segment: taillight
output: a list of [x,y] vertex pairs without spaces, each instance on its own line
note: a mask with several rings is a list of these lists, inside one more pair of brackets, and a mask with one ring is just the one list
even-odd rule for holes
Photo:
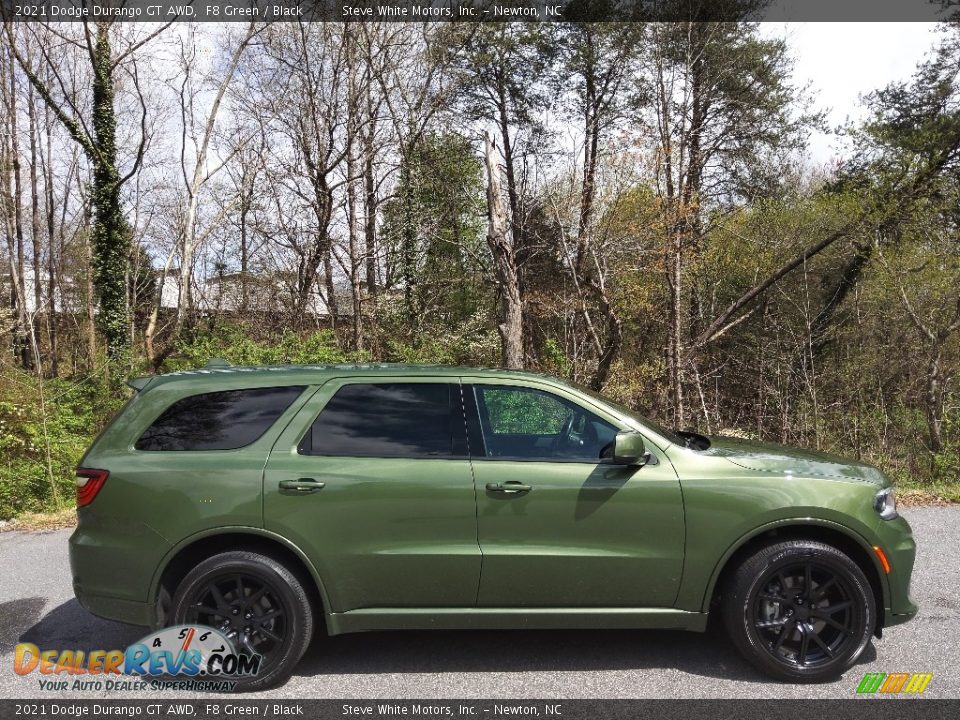
[[88,505],[93,501],[103,485],[109,474],[108,470],[81,468],[77,468],[76,473],[76,499],[77,507],[82,507]]

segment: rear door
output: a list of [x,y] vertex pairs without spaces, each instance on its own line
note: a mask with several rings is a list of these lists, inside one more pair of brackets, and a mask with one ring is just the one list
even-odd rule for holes
[[640,468],[611,465],[600,456],[620,429],[619,420],[572,394],[533,382],[462,378],[477,492],[478,531],[483,560],[478,604],[483,607],[670,607],[674,603],[682,571],[684,543],[684,519],[679,481],[667,457],[650,444],[653,462]]
[[376,607],[467,607],[475,604],[480,570],[474,487],[468,455],[459,381],[455,378],[392,377],[356,378],[330,380],[317,391],[279,438],[269,458],[264,477],[264,518],[266,528],[290,539],[306,553],[320,573],[334,612]]

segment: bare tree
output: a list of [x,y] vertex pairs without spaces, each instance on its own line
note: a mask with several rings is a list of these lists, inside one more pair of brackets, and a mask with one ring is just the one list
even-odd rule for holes
[[488,206],[488,228],[487,239],[494,262],[498,284],[501,310],[498,327],[501,340],[502,363],[505,368],[523,368],[523,307],[519,287],[519,279],[512,236],[509,230],[508,212],[502,193],[500,159],[494,138],[488,133],[484,136],[485,146],[485,158],[488,180],[487,196]]
[[[204,241],[222,218],[222,213],[212,219],[205,230],[199,231],[198,210],[203,188],[213,176],[223,168],[227,160],[210,161],[210,152],[223,99],[249,44],[259,31],[252,21],[235,45],[208,108],[202,115],[203,121],[198,124],[195,115],[199,92],[192,84],[192,67],[196,59],[195,35],[191,33],[187,42],[181,40],[180,51],[182,77],[178,92],[181,112],[181,137],[180,170],[183,179],[186,202],[180,217],[178,241],[168,257],[161,272],[154,304],[145,333],[146,352],[150,361],[156,368],[172,350],[188,313],[192,310],[192,274],[195,254],[199,245]],[[177,305],[168,343],[164,350],[155,348],[155,339],[164,286],[174,255],[180,259],[180,276]],[[192,154],[188,153],[188,145],[193,150]],[[239,150],[235,143],[233,153]]]
[[[145,131],[147,110],[139,86],[133,82],[141,108],[141,135],[130,170],[123,174],[118,163],[116,96],[116,74],[134,62],[135,53],[163,31],[169,24],[145,35],[128,33],[118,52],[114,50],[113,23],[104,21],[91,24],[84,21],[80,37],[66,35],[47,26],[30,26],[23,32],[41,36],[36,39],[42,71],[19,50],[20,42],[12,23],[6,22],[6,32],[11,50],[32,86],[75,141],[81,146],[93,169],[91,199],[94,210],[94,221],[91,238],[94,285],[98,306],[97,321],[106,338],[109,356],[116,360],[125,356],[129,346],[129,313],[126,285],[130,246],[130,235],[121,203],[121,187],[139,171],[148,138]],[[91,92],[85,107],[66,82],[59,63],[51,57],[50,45],[58,39],[86,57],[90,68]]]

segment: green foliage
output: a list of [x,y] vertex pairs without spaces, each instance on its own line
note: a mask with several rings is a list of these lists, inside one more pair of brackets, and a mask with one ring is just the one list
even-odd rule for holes
[[472,27],[452,24],[444,28],[439,37],[453,52],[453,64],[460,74],[457,100],[469,118],[500,124],[504,119],[512,127],[536,127],[538,111],[549,105],[548,87],[537,80],[550,73],[552,61],[556,53],[556,44],[548,27],[535,23],[508,23],[483,23]]
[[321,330],[305,336],[286,329],[277,337],[266,340],[254,339],[248,330],[238,325],[223,325],[211,331],[197,333],[191,338],[181,343],[176,354],[170,357],[164,365],[164,372],[203,366],[212,358],[222,358],[236,365],[307,364],[333,364],[347,362],[362,362],[371,359],[367,353],[346,353],[340,349],[334,334],[328,330]]
[[545,341],[543,351],[544,357],[549,366],[555,374],[561,377],[568,377],[571,369],[571,364],[565,354],[561,345],[553,338],[549,338]]
[[[494,367],[499,363],[499,339],[495,330],[487,326],[482,313],[477,313],[452,327],[434,318],[429,318],[424,321],[430,328],[416,334],[409,340],[403,338],[401,333],[395,331],[386,337],[382,351],[382,359],[387,362]],[[384,317],[387,328],[399,326],[396,307],[392,313]]]
[[125,400],[124,396],[110,392],[106,386],[93,379],[55,380],[40,381],[24,372],[6,373],[0,383],[0,507],[0,519],[10,518],[24,512],[57,509],[73,506],[74,498],[74,469],[89,444]]
[[549,395],[537,392],[525,392],[492,388],[481,389],[492,432],[499,434],[514,434],[555,435],[559,433],[569,413],[568,408]]
[[97,324],[106,339],[111,360],[121,368],[126,362],[129,349],[129,317],[127,283],[130,265],[131,232],[123,211],[120,198],[122,181],[117,164],[117,122],[114,104],[114,70],[109,27],[105,26],[97,29],[96,42],[90,56],[93,67],[92,100],[92,115],[93,137],[89,137],[84,146],[93,165],[93,179],[89,191],[94,213],[94,221],[91,234],[92,257],[91,261],[94,279],[94,292],[98,307]]
[[[686,127],[687,141],[699,147],[700,158],[692,157],[689,181],[701,204],[710,195],[723,202],[732,197],[752,198],[776,193],[782,184],[784,166],[789,167],[791,153],[803,150],[810,129],[823,124],[821,114],[809,112],[810,98],[792,84],[793,63],[784,40],[762,36],[756,22],[680,22],[652,24],[652,45],[671,77],[683,77],[693,98],[671,99],[680,106],[671,108],[670,113],[681,128]],[[691,104],[689,110],[682,105],[687,102]]]
[[399,280],[404,292],[404,312],[408,331],[417,331],[426,315],[440,315],[449,323],[460,322],[472,315],[483,300],[479,260],[483,256],[484,190],[481,164],[467,139],[451,133],[426,135],[411,149],[401,165],[400,182],[394,197],[385,204],[382,237],[384,243],[398,260]]

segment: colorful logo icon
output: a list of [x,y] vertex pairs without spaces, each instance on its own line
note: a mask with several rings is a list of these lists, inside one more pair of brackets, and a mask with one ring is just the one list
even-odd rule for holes
[[874,672],[876,673],[866,673],[855,691],[859,694],[871,694],[878,693],[893,694],[902,693],[919,694],[924,692],[934,676],[930,673],[890,673]]

